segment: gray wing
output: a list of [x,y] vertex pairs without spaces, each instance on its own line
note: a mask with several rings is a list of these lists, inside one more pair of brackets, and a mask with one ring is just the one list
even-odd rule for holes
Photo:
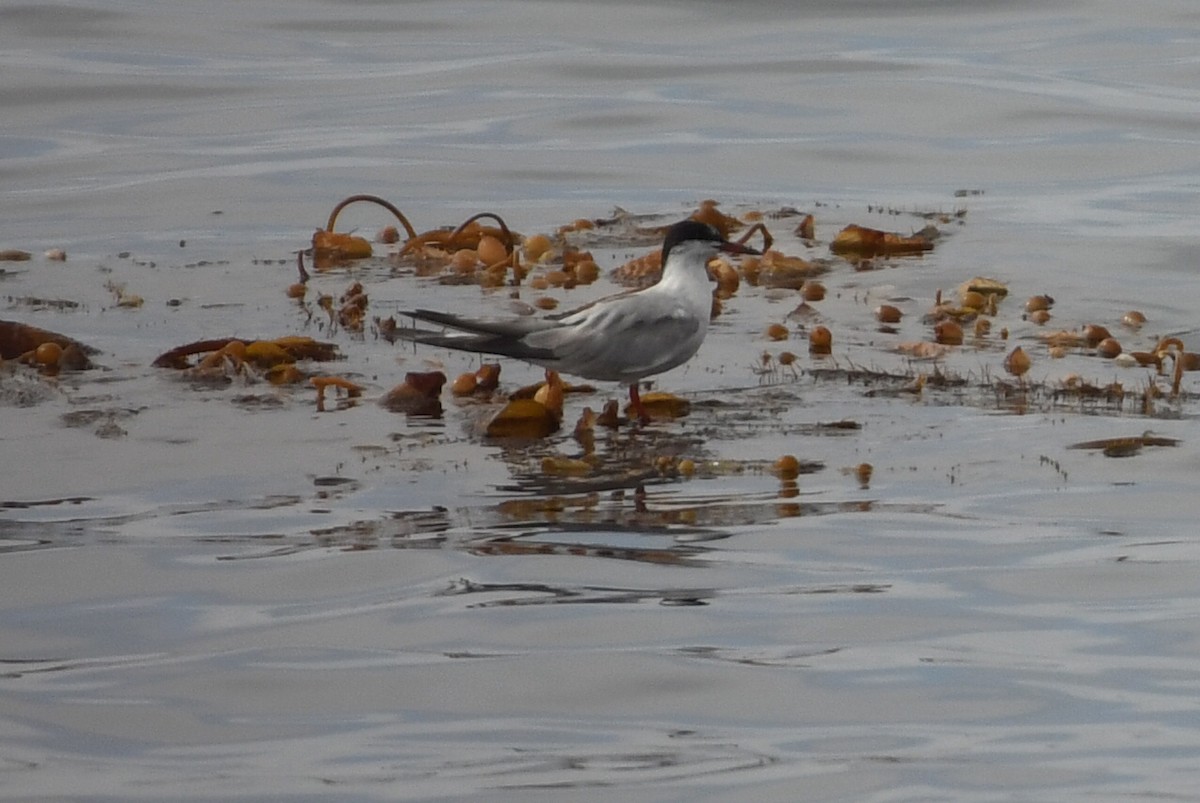
[[448,313],[419,309],[408,311],[401,311],[400,314],[414,319],[438,324],[465,332],[519,338],[531,332],[553,328],[559,324],[555,321],[530,317],[513,317],[501,319],[478,319],[468,318]]
[[551,351],[562,371],[597,380],[629,382],[664,372],[685,362],[695,354],[704,338],[707,320],[697,320],[687,312],[685,307],[667,295],[647,294],[643,291],[638,305],[600,302],[568,314],[560,319],[560,326],[531,333],[524,338],[529,345]]
[[529,318],[497,319],[470,319],[451,314],[427,310],[413,310],[400,313],[418,320],[440,324],[460,331],[449,333],[397,326],[393,333],[396,337],[416,342],[466,351],[512,357],[535,362],[544,362],[555,358],[554,352],[525,341],[528,334],[560,327],[558,322]]

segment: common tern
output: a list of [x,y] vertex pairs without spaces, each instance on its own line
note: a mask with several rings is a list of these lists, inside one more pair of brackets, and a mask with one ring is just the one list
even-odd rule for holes
[[399,327],[394,332],[406,340],[454,349],[516,358],[560,372],[598,381],[612,381],[627,384],[633,413],[643,422],[649,419],[638,392],[638,382],[681,365],[695,355],[705,338],[712,309],[712,292],[706,264],[720,251],[744,254],[760,253],[740,243],[726,241],[715,227],[689,218],[667,228],[662,248],[662,278],[653,286],[600,299],[578,309],[543,318],[477,319],[422,309],[401,312],[417,320],[438,324],[457,331],[449,333]]

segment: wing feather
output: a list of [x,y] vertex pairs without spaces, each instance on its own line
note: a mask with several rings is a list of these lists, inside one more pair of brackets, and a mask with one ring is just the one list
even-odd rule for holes
[[397,327],[392,333],[397,337],[414,342],[459,350],[517,358],[533,362],[542,362],[555,358],[553,352],[529,343],[523,339],[530,333],[556,327],[557,323],[534,319],[482,320],[464,318],[451,314],[425,310],[415,310],[402,313],[418,320],[440,324],[461,331],[455,332],[438,332],[412,327]]
[[449,313],[418,309],[399,313],[414,319],[437,324],[467,332],[512,337],[520,337],[532,332],[552,328],[559,324],[554,321],[529,317],[497,319],[479,319],[467,318]]
[[530,334],[525,340],[532,346],[542,347],[553,353],[562,371],[597,380],[630,382],[671,369],[687,361],[698,349],[704,337],[704,324],[686,315],[682,307],[669,303],[646,305],[634,312],[619,306],[593,307],[580,317],[568,316],[562,323],[571,325]]

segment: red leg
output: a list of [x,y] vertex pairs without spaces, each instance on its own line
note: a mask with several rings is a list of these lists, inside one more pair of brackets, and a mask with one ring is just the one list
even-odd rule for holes
[[651,420],[641,401],[637,382],[629,386],[629,392],[632,412],[643,425],[649,424]]

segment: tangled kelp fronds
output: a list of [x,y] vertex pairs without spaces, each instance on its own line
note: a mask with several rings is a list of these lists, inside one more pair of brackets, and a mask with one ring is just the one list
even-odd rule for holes
[[[502,461],[510,483],[493,485],[521,495],[635,499],[639,488],[683,489],[689,482],[737,476],[768,478],[782,499],[801,495],[810,475],[831,467],[862,489],[887,478],[890,468],[870,454],[882,418],[919,406],[1165,419],[1187,416],[1198,398],[1187,380],[1200,360],[1158,315],[1163,306],[1129,298],[1113,310],[1144,304],[1149,313],[1096,314],[1046,278],[1026,288],[999,276],[954,277],[944,295],[910,268],[940,268],[941,248],[965,220],[960,214],[870,211],[893,216],[881,224],[839,207],[757,207],[708,201],[650,215],[625,212],[567,221],[543,220],[525,236],[494,211],[422,230],[384,199],[362,195],[340,202],[312,243],[311,272],[305,268],[307,250],[296,251],[295,264],[266,275],[280,285],[241,322],[234,303],[209,321],[207,299],[189,308],[202,317],[183,330],[144,328],[153,337],[172,332],[309,332],[319,339],[221,337],[170,348],[170,343],[152,346],[161,374],[186,380],[161,386],[170,395],[195,389],[262,417],[296,412],[377,427],[381,408],[394,436],[433,432],[453,440],[463,463],[481,453]],[[713,323],[705,347],[684,372],[685,392],[674,394],[641,388],[652,412],[642,424],[607,395],[612,388],[571,384],[569,375],[518,388],[538,377],[518,364],[501,379],[498,368],[431,349],[392,349],[398,312],[420,298],[475,316],[536,316],[589,303],[624,286],[654,282],[660,273],[662,227],[685,215],[707,220],[730,237],[763,246],[761,257],[711,261]],[[146,322],[164,303],[142,284],[104,274],[103,309]],[[383,207],[395,222],[372,239],[333,232],[348,207],[361,203]],[[34,315],[86,315],[85,306],[68,299],[50,306],[19,301],[57,295],[23,291],[13,306]],[[51,386],[91,382],[91,375],[55,377],[35,352],[25,351],[34,363],[5,366]],[[818,423],[842,415],[856,418],[843,428]],[[400,471],[418,471],[423,463],[396,458]],[[263,381],[267,393],[248,395],[242,386]],[[860,405],[845,411],[838,405],[851,397]],[[668,447],[661,434],[679,436]],[[734,454],[746,442],[754,451]]]
[[[420,234],[395,204],[377,196],[360,193],[344,199],[334,206],[324,229],[319,229],[313,234],[311,252],[315,267],[320,271],[372,257],[374,253],[371,243],[361,236],[334,231],[338,216],[347,207],[355,203],[375,204],[389,211],[402,225],[407,236],[395,254],[397,260],[418,266],[425,275],[446,270],[461,283],[475,283],[487,286],[498,286],[508,281],[518,285],[525,273],[520,261],[517,245],[521,237],[510,229],[502,217],[492,212],[482,212],[471,216],[456,227],[432,229]],[[395,229],[383,229],[376,239],[384,244],[394,244],[400,239]],[[479,222],[489,218],[496,226],[486,226]]]

